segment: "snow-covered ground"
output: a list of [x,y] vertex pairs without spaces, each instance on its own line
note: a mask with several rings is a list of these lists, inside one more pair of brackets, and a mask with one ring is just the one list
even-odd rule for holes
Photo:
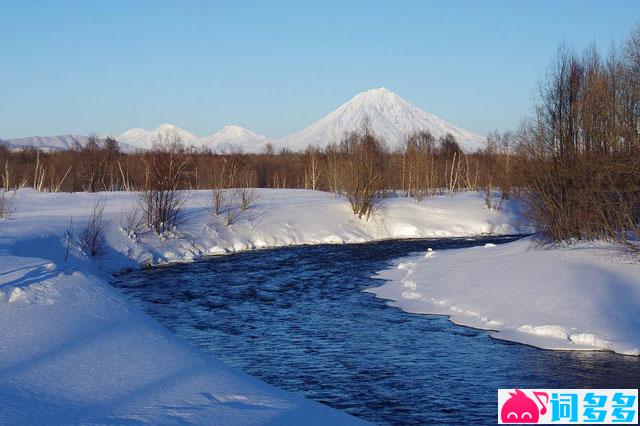
[[413,313],[449,315],[453,323],[495,331],[491,335],[497,338],[549,349],[572,350],[609,350],[628,355],[640,355],[640,264],[637,258],[608,243],[581,243],[565,247],[542,247],[530,237],[507,244],[446,251],[429,251],[424,254],[401,259],[390,269],[379,273],[377,277],[389,280],[383,286],[367,289],[379,297],[391,300],[392,305]]
[[[69,265],[44,259],[50,252],[44,244],[39,251],[40,236],[25,240],[15,255],[2,255],[0,316],[0,425],[63,424],[220,424],[229,425],[260,424],[357,424],[357,419],[268,385],[220,362],[179,339],[135,308],[101,279],[87,271],[76,271],[76,260]],[[33,247],[33,257],[22,256]]]
[[[121,228],[122,217],[136,206],[136,193],[67,194],[51,194],[25,189],[17,192],[11,217],[0,222],[0,424],[134,424],[143,423],[248,424],[336,424],[358,422],[355,418],[280,390],[229,367],[179,339],[137,309],[108,284],[109,273],[148,264],[190,260],[208,254],[218,254],[256,248],[296,244],[354,242],[403,237],[436,237],[519,232],[516,205],[509,203],[501,213],[485,209],[482,194],[461,194],[428,198],[422,204],[406,198],[387,199],[369,221],[358,220],[351,212],[347,201],[326,193],[297,190],[257,190],[257,202],[230,226],[224,225],[224,218],[211,216],[211,194],[207,191],[191,191],[185,204],[183,222],[171,235],[160,238],[152,234],[130,235]],[[103,256],[91,259],[81,252],[76,242],[96,200],[105,201],[105,244]]]

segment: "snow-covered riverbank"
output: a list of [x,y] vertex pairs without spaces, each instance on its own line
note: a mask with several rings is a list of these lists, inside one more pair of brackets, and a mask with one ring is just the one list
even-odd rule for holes
[[[387,199],[368,222],[356,219],[345,200],[322,192],[286,190],[258,190],[256,203],[231,226],[225,226],[224,219],[210,216],[211,194],[206,191],[193,191],[184,206],[184,221],[173,234],[162,239],[150,233],[132,237],[120,228],[122,215],[136,206],[136,193],[73,194],[47,194],[25,189],[17,193],[11,218],[0,221],[0,403],[0,424],[67,423],[134,423],[140,421],[156,424],[188,422],[198,424],[341,424],[358,420],[275,388],[228,367],[178,339],[134,307],[108,284],[109,273],[146,264],[185,261],[205,255],[281,245],[370,241],[384,238],[429,237],[518,233],[516,206],[508,204],[502,212],[486,210],[481,193],[427,198],[422,204],[405,198]],[[105,200],[105,253],[99,258],[86,257],[67,237],[79,234],[97,198]]]
[[548,349],[573,350],[609,350],[628,355],[640,355],[640,264],[637,258],[608,243],[582,243],[566,247],[541,247],[529,238],[506,244],[438,252],[433,251],[401,259],[390,269],[379,273],[378,277],[391,281],[368,290],[379,297],[391,300],[391,304],[409,312],[448,315],[454,323],[494,331],[491,336]]

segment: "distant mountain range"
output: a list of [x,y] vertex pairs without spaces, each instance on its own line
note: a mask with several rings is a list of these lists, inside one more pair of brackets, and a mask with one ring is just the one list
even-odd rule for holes
[[76,146],[85,146],[89,139],[87,136],[79,135],[59,135],[61,136],[43,137],[37,136],[4,140],[0,140],[0,144],[4,145],[16,150],[20,149],[33,148],[45,151],[50,151],[71,149]]
[[220,151],[241,150],[245,152],[261,152],[270,140],[265,136],[236,125],[229,125],[214,134],[204,137],[199,137],[189,132],[171,124],[164,124],[154,129],[150,130],[138,128],[131,129],[123,133],[116,138],[118,140],[139,149],[148,149],[152,147],[153,143],[162,140],[170,141],[178,139],[185,145],[200,148],[208,148],[214,151]]
[[[44,152],[61,151],[71,149],[78,147],[84,147],[89,141],[89,136],[79,135],[71,135],[47,136],[44,137],[40,136],[0,140],[0,145],[4,145],[13,150],[33,149],[37,149]],[[131,152],[137,149],[125,142],[119,141],[120,149],[125,152]]]
[[[200,137],[171,124],[164,124],[154,129],[133,128],[116,137],[125,151],[150,149],[156,141],[178,138],[186,145],[198,148],[207,148],[217,152],[239,151],[248,152],[263,152],[268,142],[276,149],[286,148],[296,151],[312,147],[323,147],[340,141],[346,133],[360,130],[366,121],[374,134],[383,139],[388,146],[393,149],[402,146],[407,135],[419,131],[428,130],[436,137],[444,136],[448,133],[454,136],[464,150],[470,152],[482,148],[486,141],[485,137],[475,134],[453,125],[411,104],[386,88],[379,88],[360,93],[331,113],[301,131],[279,139],[273,139],[236,125],[229,125],[209,136]],[[80,135],[63,135],[50,137],[33,137],[3,140],[0,139],[0,143],[14,149],[34,148],[48,151],[69,149],[77,145],[84,146],[88,141],[88,137]]]

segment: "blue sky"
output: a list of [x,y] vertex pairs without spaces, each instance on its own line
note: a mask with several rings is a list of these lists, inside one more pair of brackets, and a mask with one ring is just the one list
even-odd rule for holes
[[227,124],[238,124],[275,138],[306,127],[362,90],[385,86],[411,102],[459,126],[478,133],[515,127],[530,110],[536,84],[545,72],[559,42],[564,41],[580,50],[593,43],[604,49],[623,39],[640,19],[640,1],[249,1],[50,1],[0,0],[0,138],[71,133],[119,133],[131,127],[153,128],[163,123],[172,123],[200,135],[212,133]]

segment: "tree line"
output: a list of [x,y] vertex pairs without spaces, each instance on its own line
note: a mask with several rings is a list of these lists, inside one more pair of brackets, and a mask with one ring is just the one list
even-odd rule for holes
[[158,141],[151,150],[132,153],[121,152],[115,139],[91,137],[88,145],[64,151],[42,152],[35,150],[12,151],[0,146],[0,182],[5,189],[27,186],[43,191],[59,192],[140,191],[153,184],[155,180],[172,174],[171,165],[180,163],[179,178],[176,183],[177,189],[252,188],[300,188],[344,193],[359,189],[380,196],[393,192],[420,198],[426,195],[463,190],[479,190],[491,183],[500,184],[493,152],[464,153],[451,134],[438,139],[426,130],[409,136],[403,149],[392,151],[365,126],[362,131],[348,134],[338,143],[322,149],[310,148],[303,152],[284,150],[275,152],[268,147],[260,155],[237,152],[222,154],[185,147],[177,137],[168,137]]
[[547,76],[541,83],[534,116],[525,121],[517,133],[517,157],[521,159],[523,187],[527,189],[527,199],[531,213],[542,234],[556,241],[567,241],[573,239],[614,239],[638,250],[637,240],[640,231],[640,25],[623,44],[614,48],[604,57],[593,46],[580,55],[565,46],[560,47]]

